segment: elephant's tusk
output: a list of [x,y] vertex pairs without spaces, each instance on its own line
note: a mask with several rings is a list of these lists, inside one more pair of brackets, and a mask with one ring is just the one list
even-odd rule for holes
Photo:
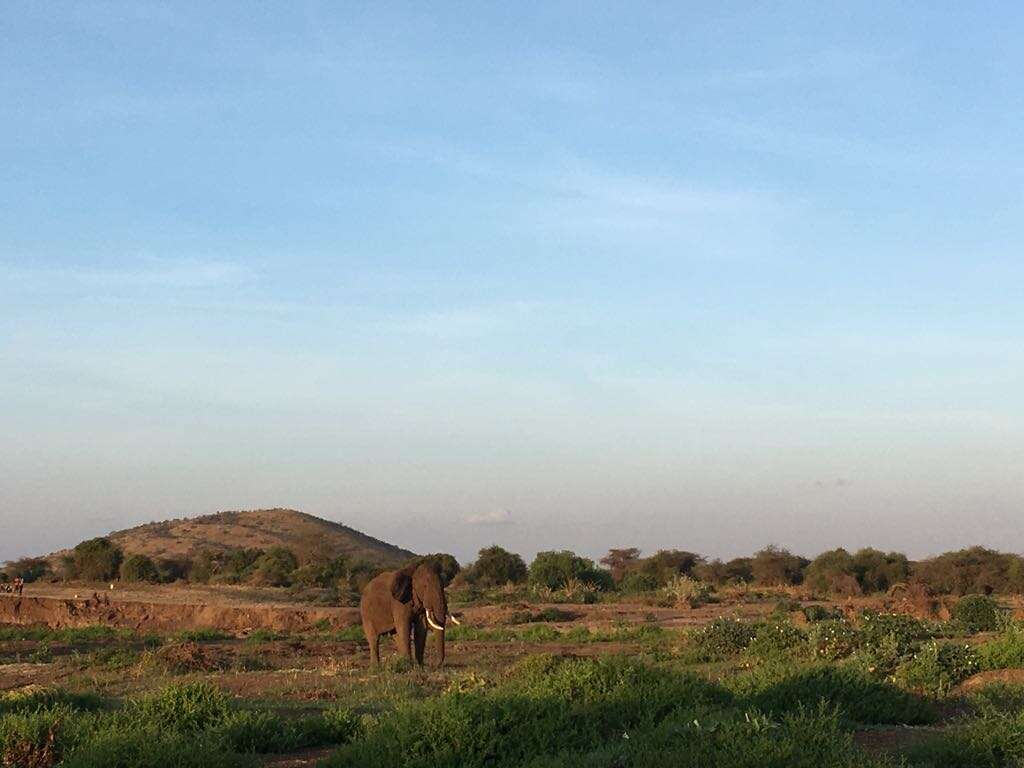
[[461,622],[453,615],[455,614],[449,614],[450,619],[454,625],[461,625]]
[[437,631],[444,631],[444,627],[437,624],[432,617],[429,608],[426,612],[426,619],[429,626]]

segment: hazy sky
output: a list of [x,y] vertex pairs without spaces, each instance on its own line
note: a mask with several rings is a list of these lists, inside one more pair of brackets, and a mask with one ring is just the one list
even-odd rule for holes
[[872,544],[920,555],[974,543],[1024,550],[1024,87],[1024,11],[1017,3],[282,3],[5,2],[0,28],[0,558],[46,551],[138,522],[242,508],[289,506],[343,522],[416,551],[450,550],[463,560],[493,541],[523,552],[566,547],[595,556],[611,546],[680,547],[726,557],[775,542],[803,553]]

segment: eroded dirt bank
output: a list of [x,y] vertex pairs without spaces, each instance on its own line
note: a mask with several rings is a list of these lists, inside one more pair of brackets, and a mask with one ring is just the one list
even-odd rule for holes
[[241,633],[257,629],[297,632],[308,631],[327,623],[333,629],[340,629],[360,622],[357,608],[320,608],[273,606],[231,606],[195,603],[174,604],[136,601],[113,600],[107,595],[95,592],[77,599],[25,596],[0,596],[0,624],[43,624],[53,628],[79,627],[97,625],[153,631],[170,631],[208,628]]

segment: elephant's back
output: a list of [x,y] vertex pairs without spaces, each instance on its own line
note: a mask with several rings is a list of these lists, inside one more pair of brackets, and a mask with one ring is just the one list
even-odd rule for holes
[[391,584],[395,571],[387,571],[376,576],[365,586],[361,594],[360,607],[364,619],[371,616],[378,621],[391,616]]

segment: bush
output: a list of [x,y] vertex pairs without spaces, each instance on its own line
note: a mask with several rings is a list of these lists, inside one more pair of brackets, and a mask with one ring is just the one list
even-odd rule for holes
[[527,568],[521,556],[507,551],[499,546],[495,545],[480,550],[476,561],[470,568],[467,578],[470,583],[483,587],[501,586],[507,584],[518,584],[526,582],[528,574]]
[[637,571],[633,571],[626,574],[617,585],[620,592],[631,594],[653,591],[659,588],[659,581],[654,575]]
[[754,625],[733,619],[723,617],[714,620],[690,636],[690,646],[697,660],[706,662],[723,660],[739,654],[747,648],[755,637],[757,629]]
[[864,594],[886,591],[895,584],[906,581],[910,573],[909,561],[904,554],[896,552],[885,553],[871,548],[866,548],[860,550],[853,555],[853,568],[855,576]]
[[805,633],[788,621],[767,622],[759,626],[752,640],[744,651],[748,657],[764,660],[777,660],[793,654],[797,649],[806,649],[806,637]]
[[948,552],[931,559],[914,564],[913,575],[937,593],[962,595],[976,593],[1009,592],[1021,589],[1024,572],[1021,559],[1018,555],[1003,553],[981,547],[974,547],[957,551]]
[[147,555],[136,554],[128,556],[120,565],[120,577],[123,582],[137,582],[156,583],[161,580],[156,565]]
[[467,693],[457,689],[434,698],[403,704],[382,719],[363,738],[339,750],[325,765],[370,768],[400,765],[421,768],[517,768],[528,761],[567,750],[579,752],[622,741],[622,734],[660,721],[683,707],[726,706],[732,697],[721,688],[694,676],[658,671],[624,659],[561,659],[535,655],[515,666],[499,686],[486,690],[473,685]]
[[949,693],[952,687],[979,671],[980,667],[978,656],[969,645],[946,643],[941,644],[933,640],[925,645],[909,660],[896,669],[895,679],[902,686],[936,696],[943,696]]
[[942,732],[935,738],[917,744],[906,751],[911,765],[930,766],[937,768],[1004,768],[1024,764],[1024,719],[1019,712],[1009,715],[999,712],[984,714],[980,717],[964,721]]
[[635,568],[639,571],[655,578],[659,585],[666,585],[677,576],[691,576],[696,567],[704,563],[705,557],[692,552],[680,550],[660,550],[653,555],[637,561]]
[[220,730],[234,751],[249,754],[286,753],[323,745],[349,743],[361,730],[361,720],[348,709],[336,708],[314,718],[286,719],[274,713],[250,711],[232,713]]
[[1024,668],[1024,626],[1017,624],[1012,624],[996,637],[977,647],[980,666],[985,670],[1016,668]]
[[274,586],[288,586],[291,582],[291,575],[298,567],[298,561],[294,553],[283,547],[274,547],[264,553],[253,563],[251,580],[256,583]]
[[952,611],[952,619],[961,625],[969,632],[993,631],[999,628],[1002,618],[1002,611],[996,600],[988,596],[982,595],[968,595],[958,600]]
[[610,574],[606,571],[599,571],[591,560],[581,557],[569,550],[539,552],[529,567],[528,575],[529,583],[535,587],[545,587],[553,590],[562,589],[571,578],[597,585],[602,589],[612,587]]
[[117,577],[123,557],[122,551],[106,538],[95,538],[78,544],[65,561],[69,576],[86,581],[107,581]]
[[776,720],[756,712],[698,713],[676,714],[656,726],[625,734],[623,739],[583,752],[564,751],[527,762],[523,768],[592,768],[618,766],[634,768],[822,768],[880,768],[891,763],[869,757],[854,744],[849,732],[843,728],[835,711],[825,707],[814,707],[782,715]]
[[50,573],[50,567],[48,561],[43,558],[25,558],[6,563],[4,567],[4,572],[9,580],[13,580],[19,578],[23,579],[25,583],[30,583],[38,580]]
[[833,661],[847,657],[861,646],[861,635],[845,618],[818,622],[810,627],[808,634],[808,638],[812,656],[825,660]]
[[861,640],[863,645],[868,648],[878,646],[884,643],[895,644],[900,654],[906,654],[912,651],[917,642],[930,637],[931,633],[926,623],[911,616],[900,614],[881,614],[864,610],[859,619]]
[[750,564],[754,582],[763,586],[779,586],[799,584],[802,580],[804,567],[809,563],[806,559],[793,555],[787,550],[771,545],[755,553]]
[[746,705],[768,713],[790,712],[822,702],[835,707],[849,720],[860,723],[923,724],[934,722],[938,714],[928,701],[875,678],[852,666],[817,665],[791,669],[768,666],[758,668],[748,674],[735,679],[733,689],[744,701]]
[[682,575],[676,575],[670,579],[663,589],[663,593],[676,605],[685,605],[692,608],[704,604],[711,597],[712,591],[710,586],[688,576]]
[[808,565],[804,574],[804,582],[812,589],[819,593],[833,592],[844,576],[855,578],[855,573],[853,557],[844,549],[841,548],[820,554]]
[[194,682],[169,686],[155,693],[130,701],[126,709],[134,717],[156,728],[175,731],[181,733],[192,733],[225,723],[230,715],[230,700],[227,695],[213,685],[203,682]]
[[842,619],[842,612],[819,605],[809,605],[800,609],[807,621],[812,623],[829,620]]

